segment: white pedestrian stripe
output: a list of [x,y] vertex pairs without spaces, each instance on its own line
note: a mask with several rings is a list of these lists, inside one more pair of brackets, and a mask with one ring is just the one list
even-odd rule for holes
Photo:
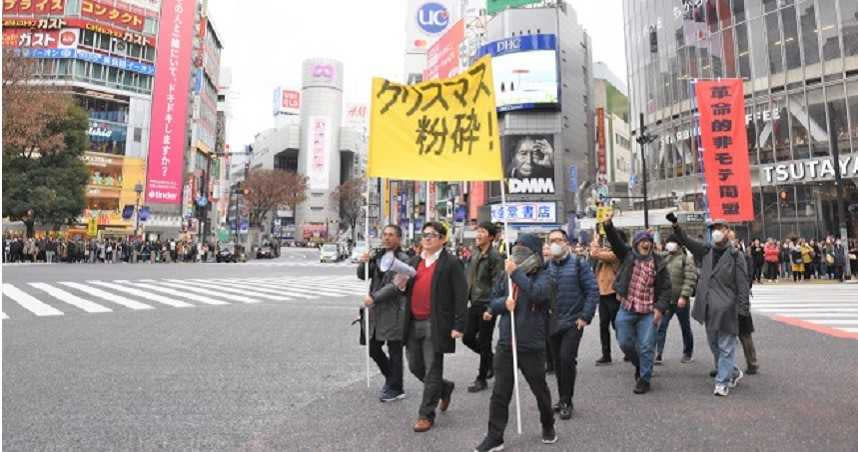
[[264,299],[276,301],[290,301],[294,298],[278,295],[273,295],[266,293],[262,290],[255,288],[252,290],[230,287],[225,283],[217,284],[210,282],[200,282],[206,280],[178,280],[172,279],[167,281],[174,282],[176,287],[181,286],[185,287],[190,286],[194,286],[209,287],[222,292],[232,293],[251,296]]
[[858,285],[848,284],[815,285],[771,285],[767,284],[754,286],[751,301],[751,308],[755,312],[774,317],[785,322],[841,337],[850,337],[858,339],[855,335],[858,331],[853,325],[858,325]]
[[242,287],[255,290],[264,290],[270,293],[286,294],[291,297],[307,299],[316,299],[320,295],[326,295],[326,294],[311,290],[303,290],[295,289],[291,291],[284,290],[281,286],[257,280],[247,280],[246,283],[241,283],[230,280],[214,280],[217,281],[223,281],[216,284],[230,284],[236,287]]
[[22,291],[11,284],[3,283],[2,288],[2,293],[19,304],[19,305],[38,316],[57,316],[64,314],[60,311]]
[[116,280],[117,283],[129,284],[138,287],[167,294],[176,297],[186,298],[195,301],[206,304],[215,305],[225,305],[230,303],[219,300],[212,299],[180,291],[151,284],[141,283],[136,283],[124,280]]
[[[191,283],[187,282],[163,282],[152,281],[165,286],[175,288],[213,297],[225,298],[231,301],[236,301],[244,303],[258,303],[259,301],[247,297],[243,295],[222,291],[209,290],[195,286]],[[259,294],[252,294],[246,293],[246,295],[256,296]]]
[[267,286],[280,288],[284,290],[288,290],[310,294],[335,297],[341,295],[340,293],[313,287],[314,288],[309,288],[302,284],[297,282],[292,283],[284,281],[272,280],[261,280],[257,282]]
[[50,285],[45,283],[29,283],[31,286],[44,291],[53,297],[67,303],[79,308],[85,312],[98,313],[112,312],[112,310],[108,308],[88,300],[79,297],[62,289]]
[[115,294],[84,284],[73,282],[60,282],[59,284],[69,287],[88,294],[126,307],[133,310],[144,310],[153,309],[152,306]]
[[134,288],[122,286],[123,285],[106,282],[98,281],[88,281],[89,283],[98,285],[122,292],[126,293],[177,308],[194,307],[194,305],[183,302],[170,299],[169,298],[154,294]]

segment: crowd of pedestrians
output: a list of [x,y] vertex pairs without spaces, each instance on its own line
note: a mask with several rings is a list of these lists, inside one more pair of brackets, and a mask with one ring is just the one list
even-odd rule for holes
[[848,246],[839,238],[830,235],[823,240],[793,238],[780,241],[768,238],[764,244],[757,238],[747,246],[743,243],[740,248],[751,257],[751,270],[754,281],[760,283],[765,281],[775,282],[779,279],[790,279],[794,282],[822,279],[843,281],[846,277],[845,270],[848,259],[853,275],[858,275],[858,245],[855,240],[849,240]]
[[[653,366],[662,364],[668,327],[674,316],[679,321],[683,343],[681,363],[686,364],[694,360],[694,339],[690,324],[692,319],[704,325],[712,361],[713,395],[727,397],[746,374],[757,374],[759,367],[752,337],[754,329],[750,309],[750,291],[757,273],[757,242],[744,247],[726,222],[713,221],[710,241],[690,239],[672,216],[673,232],[659,244],[649,230],[636,233],[630,243],[622,230],[615,229],[609,216],[603,224],[604,235],[597,235],[588,248],[570,241],[564,230],[552,230],[544,240],[536,235],[522,233],[512,245],[503,243],[498,226],[487,222],[477,226],[475,247],[447,252],[447,230],[441,223],[427,222],[419,245],[403,250],[401,229],[394,224],[383,228],[383,247],[361,257],[357,277],[372,279],[360,315],[370,315],[369,331],[362,330],[362,341],[368,340],[370,355],[386,378],[378,398],[384,403],[404,399],[403,363],[422,384],[422,398],[413,431],[426,432],[435,426],[437,410],[448,411],[456,385],[444,378],[444,355],[455,352],[457,338],[478,356],[473,383],[466,389],[474,393],[489,390],[487,432],[477,451],[502,450],[514,383],[514,346],[518,367],[539,407],[543,443],[556,443],[555,416],[564,421],[572,417],[580,341],[598,309],[602,354],[595,365],[611,365],[611,328],[627,362],[635,368],[632,393],[642,395],[652,390]],[[838,243],[834,240],[823,242],[819,252],[838,253]],[[743,371],[737,364],[737,349],[740,342],[748,365]],[[557,396],[553,396],[546,376],[555,373]],[[496,323],[499,336],[494,351],[492,345]]]
[[151,241],[131,238],[84,239],[78,238],[71,239],[46,237],[40,238],[26,238],[19,236],[6,235],[3,239],[3,262],[12,263],[108,263],[154,263],[177,262],[206,262],[215,255],[216,245],[196,241],[171,239]]

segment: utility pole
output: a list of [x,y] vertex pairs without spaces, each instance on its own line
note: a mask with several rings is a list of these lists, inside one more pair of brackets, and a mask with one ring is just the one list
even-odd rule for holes
[[649,229],[648,187],[648,178],[646,160],[646,145],[658,138],[658,136],[653,134],[647,134],[644,122],[644,114],[640,112],[639,119],[639,135],[635,142],[640,143],[641,149],[642,177],[642,192],[644,204],[644,225],[645,229]]
[[848,258],[848,232],[845,202],[842,188],[843,182],[839,157],[840,155],[837,133],[834,126],[833,115],[834,113],[831,108],[831,104],[827,104],[829,137],[834,171],[834,177],[836,192],[839,234],[847,256],[844,267],[844,275],[851,275],[851,264]]

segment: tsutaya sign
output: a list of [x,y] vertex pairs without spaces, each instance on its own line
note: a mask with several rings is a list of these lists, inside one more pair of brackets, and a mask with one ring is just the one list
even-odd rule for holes
[[[810,182],[834,179],[834,169],[832,157],[822,158],[794,161],[787,163],[760,166],[761,184],[766,185],[774,185],[798,182]],[[858,154],[851,154],[840,157],[840,168],[842,177],[847,178],[858,177]]]

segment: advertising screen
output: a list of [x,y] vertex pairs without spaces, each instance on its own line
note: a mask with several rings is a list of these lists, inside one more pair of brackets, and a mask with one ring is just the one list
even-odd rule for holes
[[556,36],[552,34],[538,34],[510,38],[489,43],[480,48],[477,56],[492,55],[492,60],[496,99],[498,111],[503,111],[544,108],[557,108],[559,104],[558,73],[556,50]]
[[555,194],[554,173],[554,135],[532,134],[530,135],[518,135],[502,137],[504,155],[504,172],[507,178],[508,192],[513,195],[520,194]]

